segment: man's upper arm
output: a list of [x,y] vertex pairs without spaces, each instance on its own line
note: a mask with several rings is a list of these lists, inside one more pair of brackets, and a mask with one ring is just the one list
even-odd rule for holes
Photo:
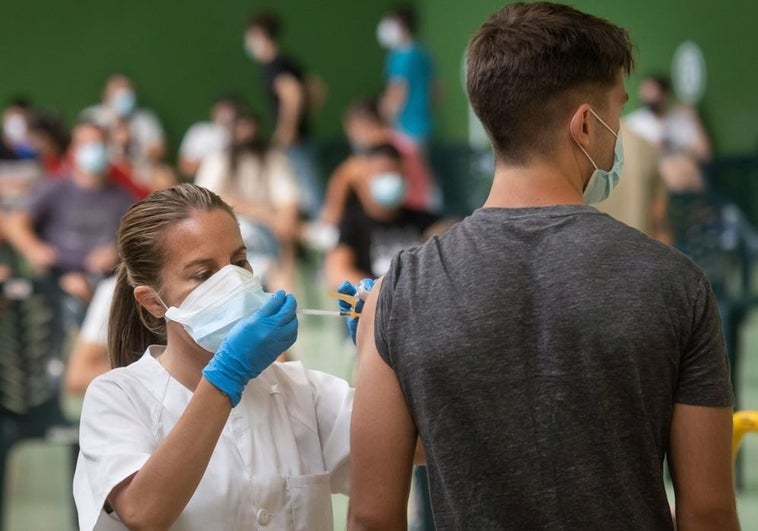
[[677,528],[681,531],[704,529],[737,530],[739,526],[736,513],[732,466],[732,408],[695,406],[676,403],[673,410],[669,453],[668,457],[675,489]]
[[276,93],[280,100],[281,104],[298,112],[302,106],[304,98],[302,87],[299,81],[292,74],[280,74],[275,78],[274,87]]
[[370,296],[364,307],[358,327],[357,340],[360,363],[351,427],[352,471],[349,530],[378,529],[403,529],[407,526],[406,515],[412,465],[417,436],[417,431],[409,412],[397,378],[394,372],[379,355],[374,338],[376,303],[381,289],[381,278],[373,288]]

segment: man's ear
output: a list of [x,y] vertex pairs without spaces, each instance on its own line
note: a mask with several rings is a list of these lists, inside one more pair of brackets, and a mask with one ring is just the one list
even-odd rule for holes
[[589,145],[591,136],[590,131],[592,126],[589,117],[591,113],[589,104],[585,103],[578,106],[570,120],[570,133],[573,139],[581,146],[586,149]]
[[154,318],[162,319],[166,313],[166,309],[155,292],[154,289],[148,286],[142,285],[135,287],[133,292],[137,303],[150,313]]

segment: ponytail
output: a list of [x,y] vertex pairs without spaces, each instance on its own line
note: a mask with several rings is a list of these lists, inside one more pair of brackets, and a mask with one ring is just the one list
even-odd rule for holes
[[111,368],[124,367],[140,358],[149,345],[165,342],[165,324],[144,311],[135,298],[133,293],[134,289],[128,282],[126,267],[122,263],[118,268],[115,290],[109,318],[108,337],[108,347]]

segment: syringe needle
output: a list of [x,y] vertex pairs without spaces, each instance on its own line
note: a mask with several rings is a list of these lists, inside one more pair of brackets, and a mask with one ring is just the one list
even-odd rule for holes
[[326,316],[343,317],[358,317],[359,315],[352,311],[323,310],[319,309],[298,309],[297,314],[308,315]]

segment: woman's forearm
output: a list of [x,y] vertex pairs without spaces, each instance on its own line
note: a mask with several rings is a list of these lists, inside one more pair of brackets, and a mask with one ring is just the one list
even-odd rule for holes
[[124,524],[131,529],[167,529],[175,522],[194,493],[206,469],[231,410],[231,403],[228,397],[202,377],[185,411],[167,437],[139,471],[112,491],[108,501]]

